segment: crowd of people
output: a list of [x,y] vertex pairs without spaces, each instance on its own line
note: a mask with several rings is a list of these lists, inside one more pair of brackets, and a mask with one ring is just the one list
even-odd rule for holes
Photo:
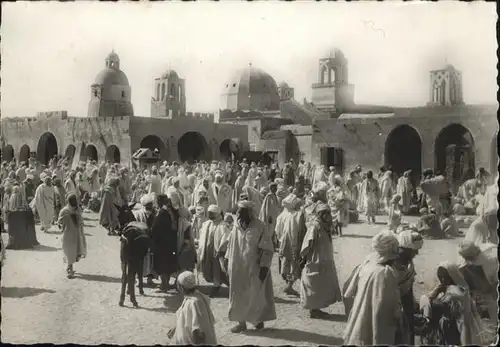
[[[229,320],[237,324],[230,330],[235,334],[247,329],[247,323],[261,330],[265,323],[276,319],[271,267],[275,252],[279,261],[279,274],[284,283],[284,294],[300,296],[300,306],[309,311],[310,319],[321,319],[329,315],[323,310],[336,302],[343,302],[348,316],[344,339],[346,344],[373,345],[413,344],[417,334],[428,344],[482,344],[485,321],[496,326],[497,298],[497,186],[490,174],[481,168],[475,177],[470,177],[455,191],[442,173],[425,170],[418,184],[410,170],[397,178],[390,167],[384,167],[376,174],[359,166],[344,176],[334,168],[290,161],[281,170],[277,163],[265,165],[244,160],[240,162],[161,163],[140,167],[90,161],[71,167],[69,158],[55,157],[45,166],[31,158],[28,163],[2,162],[2,216],[8,223],[9,241],[7,249],[32,247],[38,244],[34,225],[39,222],[44,232],[61,230],[68,279],[74,276],[73,265],[87,254],[82,213],[86,210],[99,214],[99,222],[111,236],[120,234],[120,207],[130,206],[137,221],[146,224],[152,245],[144,261],[144,275],[149,286],[157,286],[166,291],[176,286],[184,296],[184,301],[177,314],[177,326],[167,334],[178,344],[217,344],[209,298],[196,289],[200,275],[214,287],[209,296],[216,296],[222,285],[229,286]],[[413,290],[416,272],[413,262],[425,239],[453,237],[460,235],[456,217],[465,213],[475,217],[458,249],[461,261],[440,264],[435,270],[439,283],[433,291],[416,300]],[[381,223],[378,216],[387,214],[387,226],[372,238],[373,252],[355,268],[347,281],[340,286],[334,259],[332,237],[342,237],[350,223],[358,223],[360,214],[365,214],[367,223]],[[404,215],[420,216],[417,224],[406,223]]]

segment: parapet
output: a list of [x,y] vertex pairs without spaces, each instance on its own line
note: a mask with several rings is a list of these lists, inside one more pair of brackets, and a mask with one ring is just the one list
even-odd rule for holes
[[185,117],[187,117],[200,120],[207,120],[213,122],[214,122],[214,113],[193,112],[192,112],[186,112]]

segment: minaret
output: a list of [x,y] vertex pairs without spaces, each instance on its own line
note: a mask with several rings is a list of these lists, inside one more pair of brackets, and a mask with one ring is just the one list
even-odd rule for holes
[[328,57],[319,60],[318,78],[318,82],[312,85],[312,101],[316,108],[327,111],[331,113],[340,114],[346,108],[353,105],[353,85],[348,83],[348,61],[340,50],[336,49],[330,52]]
[[185,80],[179,77],[177,73],[173,70],[169,69],[161,77],[154,79],[154,95],[151,100],[151,117],[158,117],[171,119],[186,115]]
[[463,104],[462,77],[462,73],[449,63],[444,68],[430,71],[430,97],[428,105],[433,106],[454,106]]

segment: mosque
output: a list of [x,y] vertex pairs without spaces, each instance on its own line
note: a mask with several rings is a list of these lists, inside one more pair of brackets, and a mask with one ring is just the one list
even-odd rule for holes
[[87,158],[125,163],[130,162],[134,153],[140,149],[148,148],[156,152],[161,160],[191,161],[248,157],[254,159],[275,159],[282,164],[290,159],[335,167],[344,173],[359,164],[366,169],[378,170],[382,165],[390,165],[397,174],[412,168],[415,180],[425,168],[433,168],[442,172],[457,183],[481,167],[493,173],[497,172],[497,105],[468,105],[464,103],[461,72],[449,64],[438,70],[430,71],[429,98],[427,105],[406,108],[355,104],[354,99],[354,87],[348,80],[348,61],[340,50],[334,50],[318,61],[318,79],[312,86],[312,101],[297,102],[294,98],[294,89],[284,82],[278,84],[268,73],[251,65],[235,74],[223,87],[221,107],[215,114],[186,112],[185,80],[171,69],[154,80],[150,117],[135,117],[131,100],[131,88],[125,74],[120,68],[120,59],[114,51],[105,58],[105,68],[97,76],[92,85],[87,117],[71,117],[66,111],[40,112],[35,117],[25,118],[4,117],[2,121],[2,159],[24,161],[33,155],[45,164],[54,154],[69,156],[76,163]]
[[104,69],[96,75],[95,81],[90,87],[91,94],[86,117],[77,117],[69,115],[67,111],[40,112],[34,117],[24,118],[6,117],[2,118],[2,160],[9,160],[15,158],[20,161],[25,161],[32,155],[42,163],[46,163],[56,154],[71,158],[74,165],[89,158],[98,162],[105,160],[115,163],[130,163],[135,152],[142,148],[148,148],[157,155],[157,159],[170,161],[217,160],[240,155],[248,146],[246,126],[242,125],[215,123],[213,114],[186,111],[185,80],[179,77],[175,71],[169,70],[154,80],[154,89],[151,101],[151,117],[135,117],[131,98],[131,87],[125,73],[121,70],[119,56],[113,51],[106,57]]
[[294,100],[294,90],[284,82],[277,85],[274,79],[263,71],[250,66],[227,83],[223,95],[223,108],[216,117],[220,123],[243,124],[248,126],[248,138],[252,150],[265,152],[283,162],[291,159],[331,166],[344,173],[360,164],[366,169],[377,171],[382,166],[390,166],[399,175],[411,168],[414,181],[418,181],[424,169],[429,168],[445,173],[452,182],[458,184],[481,167],[494,174],[498,171],[497,138],[498,130],[497,105],[468,105],[463,102],[462,73],[449,64],[438,70],[430,71],[429,102],[421,107],[393,107],[355,104],[354,99],[354,86],[348,81],[348,61],[340,50],[333,50],[325,57],[318,60],[318,81],[312,84],[312,100],[301,103]]

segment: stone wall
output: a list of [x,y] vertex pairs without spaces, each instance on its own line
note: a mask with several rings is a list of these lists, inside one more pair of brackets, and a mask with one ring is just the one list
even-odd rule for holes
[[29,146],[31,152],[36,152],[39,144],[40,139],[44,133],[50,133],[54,135],[57,143],[57,154],[64,155],[68,146],[73,145],[76,149],[77,156],[82,144],[95,146],[97,150],[99,160],[104,160],[107,147],[114,145],[120,149],[121,163],[128,162],[131,156],[130,149],[130,138],[128,134],[129,125],[129,121],[128,117],[113,118],[91,118],[67,117],[66,111],[60,111],[49,114],[45,113],[39,113],[37,117],[23,118],[2,118],[2,133],[5,145],[11,145],[14,149],[15,156],[18,160],[20,148],[24,145]]
[[461,124],[470,131],[474,141],[475,168],[483,167],[490,170],[496,142],[496,136],[498,129],[498,123],[494,113],[451,112],[447,114],[432,114],[415,116],[404,114],[399,117],[397,113],[392,115],[362,115],[329,120],[317,120],[313,134],[312,157],[312,162],[318,165],[321,161],[321,147],[339,147],[343,149],[345,154],[344,161],[345,170],[351,169],[360,163],[364,168],[377,171],[379,167],[385,164],[386,142],[391,131],[401,125],[409,125],[417,131],[422,141],[422,168],[435,168],[435,144],[438,134],[447,126],[453,124]]
[[130,124],[131,134],[131,144],[132,152],[140,148],[141,141],[147,136],[152,135],[159,137],[162,141],[168,153],[163,159],[172,161],[179,160],[178,147],[178,142],[183,135],[189,132],[195,132],[202,135],[211,154],[211,159],[220,159],[220,153],[219,147],[224,140],[238,138],[244,145],[244,150],[248,150],[248,135],[246,126],[241,125],[222,123],[213,123],[210,117],[204,119],[197,117],[181,117],[172,120],[168,119],[150,118],[133,117]]

